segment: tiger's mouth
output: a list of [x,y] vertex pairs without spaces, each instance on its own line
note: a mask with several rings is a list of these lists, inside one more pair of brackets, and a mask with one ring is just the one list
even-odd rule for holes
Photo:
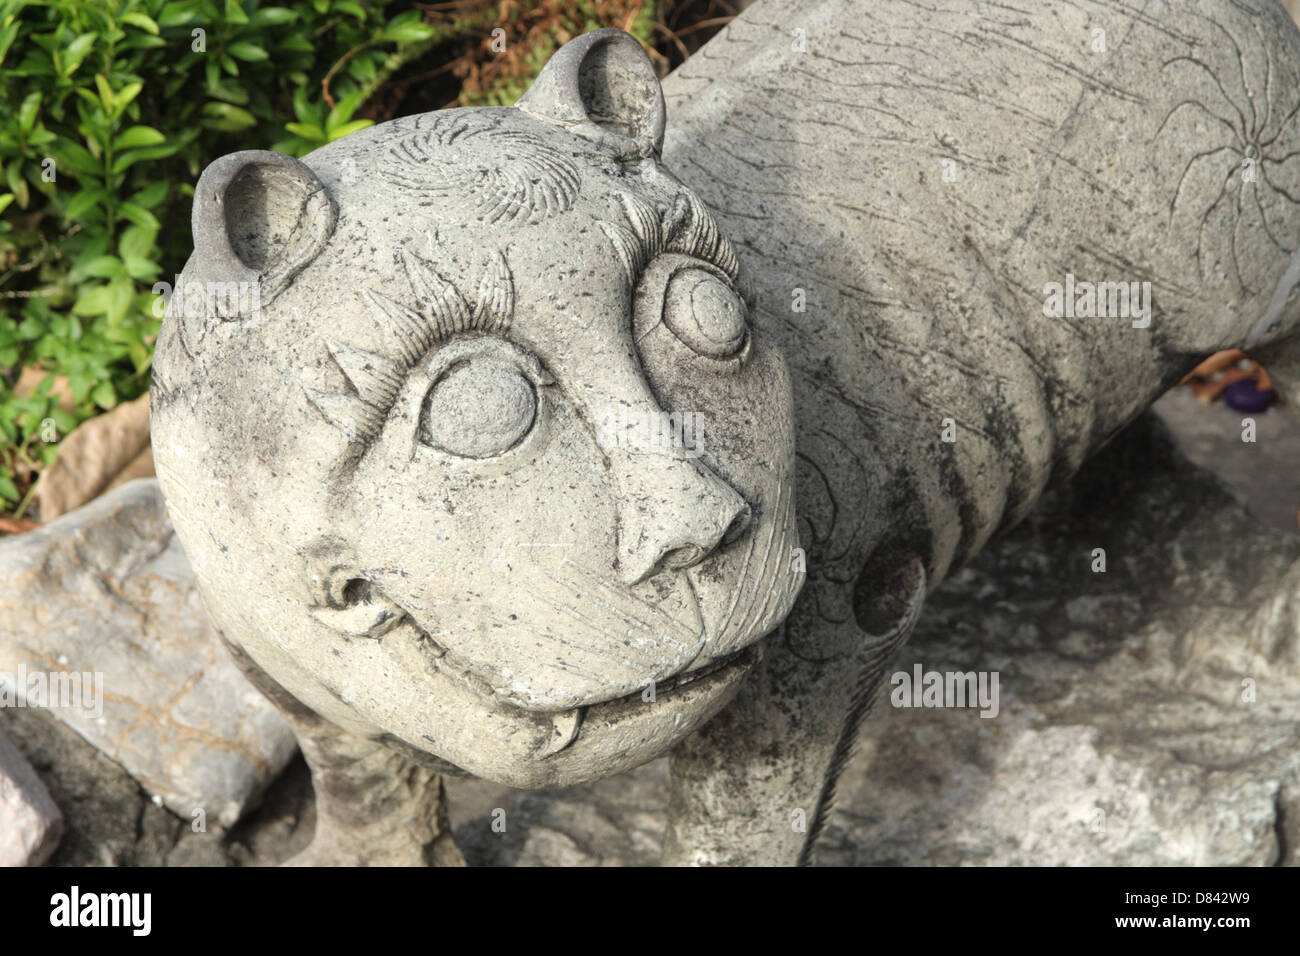
[[662,703],[669,708],[691,688],[704,696],[712,696],[745,676],[758,658],[757,644],[709,662],[702,667],[682,672],[646,686],[643,690],[605,701],[581,706],[558,715],[551,715],[554,736],[540,756],[548,757],[567,749],[585,732],[591,734],[610,729],[633,719],[640,713],[650,714],[650,706]]
[[[551,728],[550,738],[535,755],[539,758],[551,757],[570,748],[581,737],[614,732],[626,732],[636,721],[661,718],[679,704],[688,709],[706,699],[715,697],[739,685],[759,658],[759,642],[739,650],[684,669],[665,678],[647,682],[644,687],[620,696],[583,703],[562,711],[530,709],[503,700],[484,682],[442,648],[423,630],[417,628],[417,644],[429,667],[457,679],[494,705],[516,711],[521,717],[549,721]],[[436,742],[426,735],[430,743]]]

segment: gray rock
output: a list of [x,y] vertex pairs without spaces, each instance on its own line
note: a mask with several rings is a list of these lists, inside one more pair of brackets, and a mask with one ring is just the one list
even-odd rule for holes
[[43,528],[0,541],[0,676],[0,694],[8,690],[16,703],[34,705],[51,702],[50,712],[126,769],[151,794],[187,821],[199,810],[216,825],[233,825],[294,754],[294,738],[275,708],[244,679],[206,623],[189,566],[165,514],[155,480],[134,481]]
[[[1152,407],[1175,435],[1181,448],[1192,462],[1221,476],[1248,505],[1252,513],[1268,526],[1291,533],[1300,530],[1300,443],[1293,439],[1300,433],[1300,419],[1295,402],[1288,408],[1273,406],[1266,413],[1246,416],[1221,402],[1205,406],[1195,399],[1190,388],[1175,388]],[[1254,423],[1255,442],[1242,442],[1243,421],[1248,418]]]
[[312,793],[306,765],[297,757],[267,790],[260,804],[229,831],[211,818],[204,829],[196,829],[194,818],[181,816],[158,804],[123,768],[76,733],[46,708],[7,708],[0,711],[0,724],[39,774],[66,820],[63,839],[46,865],[82,867],[122,866],[261,865],[283,862],[309,843],[314,819]]
[[64,830],[63,818],[45,786],[29,763],[4,733],[0,730],[0,867],[38,866],[51,856],[57,847]]
[[450,781],[447,788],[456,839],[471,866],[652,866],[658,863],[665,829],[668,782],[668,761],[659,759],[626,774],[573,787],[520,792],[482,782]]

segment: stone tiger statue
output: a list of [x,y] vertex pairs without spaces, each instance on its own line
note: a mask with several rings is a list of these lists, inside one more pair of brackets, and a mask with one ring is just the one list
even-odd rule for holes
[[974,0],[870,4],[759,0],[662,85],[634,38],[602,29],[562,46],[516,107],[448,110],[388,121],[296,159],[256,150],[215,160],[195,188],[193,254],[169,303],[154,362],[152,436],[159,481],[213,623],[253,681],[278,703],[297,729],[318,792],[317,838],[298,863],[456,863],[439,777],[467,773],[518,787],[567,786],[672,754],[666,863],[808,863],[855,733],[928,592],[1212,351],[1248,347],[1285,387],[1300,367],[1300,34],[1274,0],[1149,4],[1140,11],[1112,2],[1042,3],[1022,13]]

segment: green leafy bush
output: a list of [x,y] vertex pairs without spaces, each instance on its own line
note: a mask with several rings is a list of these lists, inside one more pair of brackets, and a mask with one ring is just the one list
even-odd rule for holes
[[[147,391],[153,347],[162,316],[161,283],[173,283],[191,249],[189,218],[194,184],[205,163],[229,151],[266,147],[299,156],[372,123],[356,114],[365,105],[383,119],[401,104],[412,112],[450,104],[412,85],[447,73],[459,83],[462,106],[513,102],[557,46],[579,32],[614,23],[649,41],[652,0],[463,0],[455,5],[416,5],[413,0],[0,0],[0,513],[23,514],[39,469],[54,461],[58,440],[81,421]],[[44,379],[20,396],[15,387],[25,372],[24,383]]]
[[[189,210],[195,178],[209,159],[232,150],[267,146],[298,156],[370,123],[352,114],[392,71],[439,39],[415,8],[389,18],[395,3],[328,0],[0,0],[0,406],[0,512],[19,501],[38,469],[52,460],[57,446],[45,440],[68,431],[84,418],[144,393],[162,310],[153,284],[173,281],[190,249]],[[50,372],[36,392],[18,398],[13,388],[24,367]],[[52,390],[54,375],[65,376],[71,411],[58,408]]]

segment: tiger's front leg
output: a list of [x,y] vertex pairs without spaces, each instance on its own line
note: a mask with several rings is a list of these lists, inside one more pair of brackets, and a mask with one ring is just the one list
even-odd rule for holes
[[[926,574],[919,560],[909,557],[899,564],[870,607],[854,615],[851,584],[810,579],[787,621],[764,641],[764,656],[731,706],[672,751],[669,820],[663,855],[664,865],[806,865],[812,861],[815,843],[830,811],[836,781],[851,754],[856,734],[883,682],[888,661],[913,630],[926,592]],[[863,623],[879,633],[866,632]]]

